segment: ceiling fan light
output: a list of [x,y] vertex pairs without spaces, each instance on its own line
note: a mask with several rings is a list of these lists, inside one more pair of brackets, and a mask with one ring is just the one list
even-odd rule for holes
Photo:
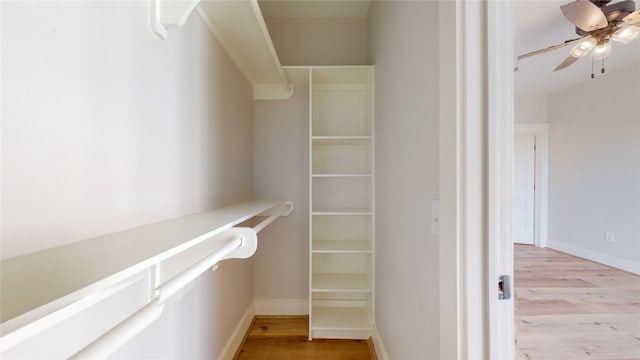
[[632,26],[626,26],[618,29],[612,34],[611,38],[616,41],[626,44],[628,44],[636,39],[640,36],[640,27]]
[[570,52],[573,57],[579,58],[583,57],[588,54],[591,50],[593,50],[597,43],[596,39],[589,37],[590,38],[586,38],[573,47]]
[[607,43],[598,44],[593,51],[593,59],[597,60],[605,58],[609,56],[612,52],[611,44],[609,42],[605,42]]

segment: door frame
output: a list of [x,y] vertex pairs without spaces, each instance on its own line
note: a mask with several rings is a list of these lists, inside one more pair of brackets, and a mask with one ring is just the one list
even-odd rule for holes
[[515,123],[515,135],[533,135],[536,147],[535,154],[535,173],[534,177],[535,185],[535,195],[534,204],[535,208],[534,217],[534,245],[538,247],[546,247],[548,238],[548,179],[549,145],[549,123],[529,124],[525,124]]
[[500,275],[506,275],[513,279],[513,247],[511,231],[512,168],[514,124],[513,119],[513,69],[514,65],[512,13],[510,1],[439,1],[439,61],[440,115],[439,127],[440,241],[439,245],[440,309],[440,358],[453,359],[483,358],[488,359],[513,359],[515,354],[514,317],[513,293],[509,300],[498,300],[498,280]]

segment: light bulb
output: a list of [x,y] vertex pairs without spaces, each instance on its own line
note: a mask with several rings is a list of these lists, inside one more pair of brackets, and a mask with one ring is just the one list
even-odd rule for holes
[[611,37],[613,40],[627,44],[631,42],[640,37],[640,27],[634,26],[628,26],[622,27],[618,29],[613,33]]
[[602,43],[597,45],[593,51],[593,59],[599,60],[600,59],[607,57],[611,54],[611,44],[608,42],[604,43]]
[[597,43],[596,39],[589,37],[581,41],[576,45],[572,48],[570,52],[573,57],[578,58],[584,57],[586,55],[595,47]]

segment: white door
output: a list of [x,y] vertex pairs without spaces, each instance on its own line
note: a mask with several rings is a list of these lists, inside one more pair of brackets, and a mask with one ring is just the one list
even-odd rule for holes
[[514,181],[513,212],[513,239],[515,243],[529,244],[534,245],[535,203],[535,135],[517,135],[514,140],[514,163],[513,167]]

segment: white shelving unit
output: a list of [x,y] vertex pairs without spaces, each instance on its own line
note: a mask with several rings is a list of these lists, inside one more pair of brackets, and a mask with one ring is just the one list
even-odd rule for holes
[[[293,210],[293,202],[271,199],[253,199],[205,212],[147,225],[70,244],[0,261],[0,353],[5,351],[93,305],[153,272],[149,304],[84,349],[90,354],[112,351],[160,316],[165,300],[205,271],[225,259],[250,257],[255,252],[257,245],[257,233],[280,216],[288,216]],[[235,227],[255,217],[268,217],[252,227]]]
[[168,28],[183,26],[194,11],[198,14],[229,55],[231,59],[247,79],[253,86],[253,93],[254,99],[264,100],[287,99],[292,96],[294,90],[281,65],[257,0],[227,1],[175,0],[151,0],[151,25],[153,32],[160,38],[165,40],[168,36]]
[[375,244],[374,235],[374,140],[373,117],[373,66],[351,66],[347,67],[313,67],[309,69],[310,97],[310,289],[309,299],[310,323],[309,338],[333,338],[364,339],[371,336],[373,327],[374,259]]

